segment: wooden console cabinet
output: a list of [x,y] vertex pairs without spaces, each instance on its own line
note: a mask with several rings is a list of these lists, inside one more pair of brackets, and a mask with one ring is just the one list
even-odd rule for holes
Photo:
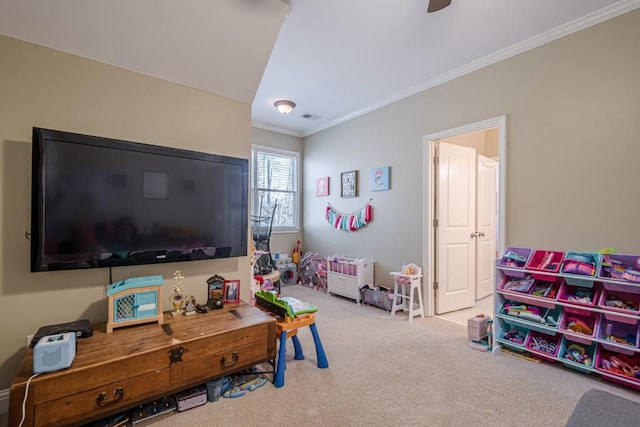
[[[118,329],[106,334],[106,324],[94,325],[93,337],[78,339],[76,356],[71,367],[55,372],[42,374],[32,379],[28,388],[24,426],[79,425],[134,406],[143,402],[203,383],[210,379],[244,369],[263,362],[274,361],[276,356],[276,320],[260,310],[245,303],[193,316],[172,317],[165,312],[164,323],[169,324],[173,332],[170,336],[157,324],[138,325]],[[10,391],[9,425],[18,426],[22,417],[22,405],[28,380],[33,375],[33,349],[28,349]]]

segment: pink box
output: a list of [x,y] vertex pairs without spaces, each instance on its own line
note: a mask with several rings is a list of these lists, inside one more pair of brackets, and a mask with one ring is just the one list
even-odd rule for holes
[[[498,286],[498,290],[509,299],[522,303],[527,304],[535,305],[547,308],[555,308],[557,304],[553,301],[556,299],[532,296],[528,293],[517,292],[510,290],[506,290],[505,287],[511,277],[505,276],[501,281]],[[532,288],[534,288],[535,282]]]
[[529,260],[526,266],[526,269],[532,271],[532,275],[535,279],[539,280],[552,282],[558,280],[557,276],[545,274],[537,273],[534,272],[543,272],[556,274],[559,273],[565,253],[560,251],[535,250]]
[[[568,337],[568,339],[585,344],[589,344],[593,341],[600,314],[576,308],[565,306],[560,321],[558,328],[563,331]],[[571,322],[577,322],[583,326],[582,328],[575,328],[569,329]],[[588,329],[584,329],[585,325]]]
[[612,351],[599,347],[596,353],[595,369],[603,374],[603,378],[608,380],[631,387],[636,389],[640,389],[640,378],[636,377],[636,372],[632,367],[640,365],[640,355],[636,353],[626,354]]
[[600,290],[599,286],[595,285],[592,288],[580,286],[573,286],[564,281],[560,288],[558,296],[558,301],[565,302],[570,304],[591,307],[595,307],[599,300],[600,294]]
[[551,361],[556,361],[560,345],[561,335],[550,335],[531,330],[529,334],[525,345],[528,351],[529,351],[544,359]]

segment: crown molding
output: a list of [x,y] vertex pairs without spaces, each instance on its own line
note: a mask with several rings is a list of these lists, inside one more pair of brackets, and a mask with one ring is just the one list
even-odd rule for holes
[[640,0],[623,0],[616,3],[528,39],[469,63],[443,74],[408,88],[397,93],[381,99],[375,103],[349,114],[304,132],[301,136],[305,137],[348,121],[385,106],[457,78],[533,49],[584,29],[631,11],[640,7]]
[[260,122],[252,121],[252,127],[275,132],[292,136],[301,138],[304,137],[303,133],[293,130],[270,125]]

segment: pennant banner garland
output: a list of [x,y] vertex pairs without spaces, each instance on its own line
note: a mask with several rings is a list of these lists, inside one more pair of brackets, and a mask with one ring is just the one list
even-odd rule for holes
[[372,212],[371,199],[364,207],[355,212],[348,214],[342,213],[338,211],[330,204],[327,205],[326,210],[325,217],[329,224],[333,226],[335,229],[350,232],[355,232],[367,225],[372,219]]

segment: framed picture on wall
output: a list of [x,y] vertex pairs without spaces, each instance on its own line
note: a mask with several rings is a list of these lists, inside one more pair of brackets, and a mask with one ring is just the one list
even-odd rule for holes
[[357,197],[357,170],[353,170],[355,171],[350,171],[341,173],[341,197]]
[[329,177],[321,177],[316,180],[316,196],[328,196],[329,194]]
[[225,280],[224,285],[224,303],[239,303],[240,299],[239,294],[240,296],[240,280]]
[[370,185],[371,191],[384,191],[390,189],[390,166],[375,168],[371,170]]

